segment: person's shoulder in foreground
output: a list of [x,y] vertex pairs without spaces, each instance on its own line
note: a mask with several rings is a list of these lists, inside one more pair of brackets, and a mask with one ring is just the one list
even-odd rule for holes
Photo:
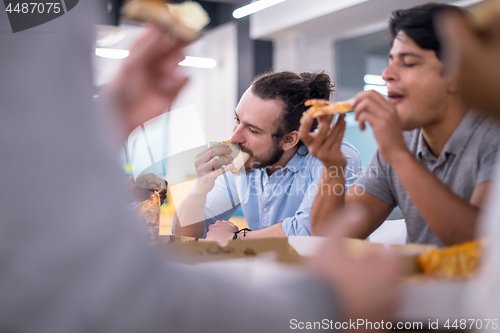
[[[109,138],[99,126],[98,113],[93,111],[91,61],[83,55],[91,56],[93,30],[89,23],[100,7],[98,1],[82,1],[69,12],[27,33],[6,35],[0,50],[1,88],[0,154],[9,161],[2,166],[0,194],[2,198],[0,213],[0,257],[1,267],[0,327],[9,332],[190,332],[195,331],[218,332],[272,332],[289,331],[292,317],[314,322],[329,318],[335,322],[350,318],[389,319],[397,300],[397,263],[390,255],[380,254],[366,262],[351,261],[343,249],[333,248],[339,241],[328,242],[311,267],[310,275],[292,280],[289,271],[280,283],[257,288],[236,281],[229,283],[206,275],[197,268],[190,269],[168,263],[149,245],[140,225],[124,207],[126,200],[120,180],[120,168],[114,158],[116,152],[104,138]],[[118,132],[126,132],[164,111],[177,95],[185,80],[177,71],[183,43],[178,43],[168,34],[157,29],[148,29],[132,48],[114,83],[118,122]],[[9,31],[7,12],[0,12],[0,30]],[[67,85],[68,77],[78,78],[79,84]],[[26,188],[36,200],[26,202]],[[252,320],[242,323],[241,313]],[[55,68],[69,69],[68,76]],[[160,63],[165,71],[157,71]],[[344,234],[339,229],[336,238]]]

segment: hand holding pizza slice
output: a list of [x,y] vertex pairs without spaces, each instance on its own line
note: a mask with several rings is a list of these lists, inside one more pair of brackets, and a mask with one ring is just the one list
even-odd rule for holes
[[233,159],[232,163],[233,167],[230,171],[234,174],[236,174],[245,164],[249,158],[251,156],[247,153],[241,150],[234,144],[229,140],[228,140],[216,144],[216,145],[220,145],[220,144],[229,146],[229,149],[231,149],[231,153],[229,154],[220,155],[219,158],[224,159],[222,158],[232,157]]

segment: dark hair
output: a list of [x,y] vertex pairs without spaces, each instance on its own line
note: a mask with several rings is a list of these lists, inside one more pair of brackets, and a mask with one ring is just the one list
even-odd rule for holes
[[464,12],[461,8],[452,5],[432,3],[422,5],[407,9],[393,11],[389,23],[389,28],[392,36],[392,40],[391,44],[393,44],[396,37],[399,32],[402,31],[408,36],[422,49],[433,50],[436,54],[437,58],[441,60],[441,45],[435,30],[434,20],[438,14],[447,11]]
[[[282,71],[280,72],[263,74],[255,78],[252,84],[252,92],[260,98],[264,100],[280,100],[284,105],[283,111],[280,117],[277,118],[276,132],[273,136],[279,139],[285,135],[299,128],[300,124],[300,119],[303,113],[308,107],[303,104],[307,99],[324,99],[329,100],[334,87],[335,86],[328,75],[323,72],[304,72],[299,74],[288,71]],[[315,119],[312,130],[314,130],[318,124]],[[302,141],[299,141],[298,146],[303,145]]]

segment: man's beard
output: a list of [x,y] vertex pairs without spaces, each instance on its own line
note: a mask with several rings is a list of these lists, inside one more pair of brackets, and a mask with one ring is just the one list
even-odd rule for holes
[[239,148],[244,152],[248,153],[251,157],[252,161],[251,160],[251,165],[247,169],[247,173],[252,171],[256,169],[263,169],[267,167],[271,166],[275,164],[280,160],[284,153],[284,151],[279,144],[273,144],[272,149],[266,156],[262,157],[256,157],[251,150],[245,147],[238,145]]

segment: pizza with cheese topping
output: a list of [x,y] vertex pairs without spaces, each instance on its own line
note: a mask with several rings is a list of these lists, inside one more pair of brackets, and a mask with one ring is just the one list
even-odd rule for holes
[[479,265],[482,252],[482,241],[476,240],[453,246],[440,249],[436,249],[420,254],[417,258],[418,262],[426,275],[445,278],[470,277],[474,275]]
[[234,174],[236,174],[245,164],[248,160],[250,156],[249,154],[240,150],[238,146],[237,146],[229,140],[221,142],[215,144],[224,144],[229,146],[229,148],[233,151],[229,154],[219,155],[219,158],[226,158],[231,156],[233,159],[232,163],[233,167],[230,171]]

